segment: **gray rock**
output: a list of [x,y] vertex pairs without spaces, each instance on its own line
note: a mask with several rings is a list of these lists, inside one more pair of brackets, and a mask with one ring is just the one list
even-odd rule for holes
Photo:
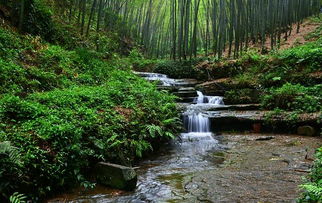
[[314,136],[316,132],[314,128],[310,126],[301,126],[297,128],[297,134],[301,135],[310,136]]
[[100,162],[95,167],[94,171],[94,175],[98,183],[118,189],[131,191],[135,189],[136,188],[137,180],[137,175],[135,171],[132,167],[128,167],[120,165],[108,163]]

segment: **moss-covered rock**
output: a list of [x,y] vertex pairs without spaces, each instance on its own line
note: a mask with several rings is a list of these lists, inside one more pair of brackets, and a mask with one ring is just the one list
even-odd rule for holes
[[94,171],[94,175],[99,183],[113,188],[125,190],[129,190],[130,191],[135,189],[136,188],[137,180],[137,175],[134,169],[133,168],[115,164],[100,162],[95,167]]

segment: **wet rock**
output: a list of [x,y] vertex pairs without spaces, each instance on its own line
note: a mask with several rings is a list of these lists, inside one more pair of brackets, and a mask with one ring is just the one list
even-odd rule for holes
[[231,80],[228,78],[221,78],[223,79],[213,80],[215,81],[210,81],[200,84],[197,86],[196,87],[197,89],[202,91],[203,93],[208,94],[220,95],[224,95],[224,92],[228,90],[228,89],[232,89],[236,88],[236,85],[231,84]]
[[180,91],[196,91],[195,88],[191,87],[183,87],[178,90]]
[[175,79],[175,82],[176,86],[185,87],[195,87],[198,83],[199,85],[199,81],[198,81],[194,79]]
[[184,98],[182,97],[196,97],[197,95],[196,91],[187,90],[187,91],[185,90],[183,91],[179,91],[174,93],[176,96]]
[[194,102],[193,101],[195,100],[195,97],[178,97],[176,100],[177,102],[190,104]]
[[314,128],[310,126],[301,126],[297,128],[297,134],[301,135],[310,136],[314,136],[316,132]]
[[[260,132],[289,132],[296,133],[296,128],[294,129],[293,125],[289,125],[290,123],[288,118],[289,112],[279,116],[272,117],[268,120],[266,115],[270,115],[272,113],[269,111],[236,111],[232,110],[212,111],[208,111],[209,107],[208,109],[201,109],[200,112],[209,117],[212,127],[215,132],[229,130],[236,130],[240,131],[249,130],[260,130]],[[299,128],[298,134],[311,136],[320,133],[315,130],[319,124],[318,125],[318,120],[321,115],[320,113],[314,113],[308,114],[299,114],[297,120],[293,121],[294,126],[304,126],[301,128]],[[254,125],[261,125],[260,129],[254,129]],[[255,126],[257,128],[260,126]]]
[[178,87],[174,86],[164,86],[160,85],[156,87],[158,88],[156,89],[161,90],[165,90],[171,92],[173,92],[178,91]]
[[266,141],[274,139],[276,137],[270,136],[266,136],[264,137],[260,137],[255,140],[257,141]]
[[260,108],[260,104],[239,104],[235,105],[228,105],[212,106],[208,106],[210,107],[206,110],[209,111],[213,111],[230,110],[240,111],[251,110],[258,110]]
[[97,182],[103,185],[109,186],[113,188],[130,191],[135,189],[136,188],[137,180],[137,175],[135,171],[132,167],[128,167],[120,165],[108,163],[100,162],[95,166],[94,173],[94,177],[96,178]]

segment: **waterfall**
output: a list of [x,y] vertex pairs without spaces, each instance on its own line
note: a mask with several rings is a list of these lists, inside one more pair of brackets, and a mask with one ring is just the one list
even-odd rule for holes
[[213,104],[218,105],[224,105],[223,98],[224,97],[216,96],[209,96],[209,102],[207,102]]
[[195,102],[198,104],[203,103],[204,103],[204,100],[205,98],[202,92],[198,91],[197,92],[198,97],[197,97]]
[[194,100],[195,103],[200,104],[205,103],[217,105],[224,105],[223,98],[224,97],[216,96],[205,96],[202,92],[198,91],[197,92],[198,97]]
[[199,133],[210,132],[210,123],[208,118],[204,116],[200,113],[193,113],[195,114],[187,115],[185,116],[184,121],[185,126],[188,132],[197,132]]
[[168,76],[164,74],[155,73],[139,72],[133,72],[136,74],[144,78],[149,81],[157,81],[163,86],[174,86],[176,81],[174,79],[168,78]]

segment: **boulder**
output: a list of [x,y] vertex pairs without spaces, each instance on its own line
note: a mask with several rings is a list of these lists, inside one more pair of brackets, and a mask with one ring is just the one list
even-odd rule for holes
[[297,128],[297,134],[301,135],[310,136],[314,136],[316,132],[314,128],[310,126],[301,126]]
[[120,165],[109,163],[100,162],[95,166],[94,171],[94,178],[95,176],[97,182],[103,185],[118,189],[130,191],[135,189],[136,188],[137,180],[137,175],[135,171],[132,167],[128,167]]

